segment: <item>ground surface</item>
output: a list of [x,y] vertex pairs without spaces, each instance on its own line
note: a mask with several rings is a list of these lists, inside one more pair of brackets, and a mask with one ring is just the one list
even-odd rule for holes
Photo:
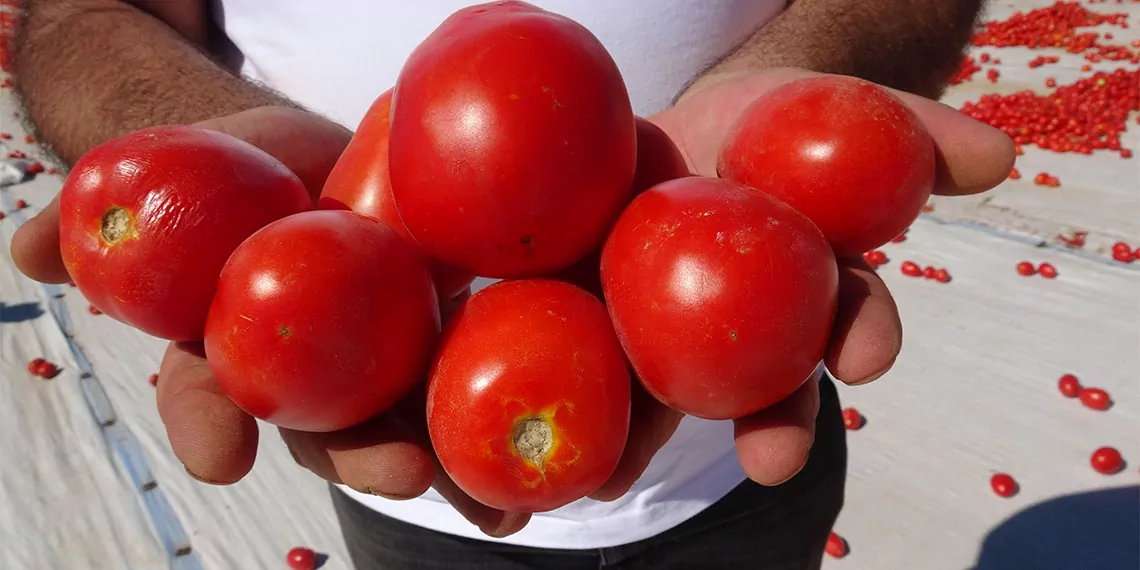
[[[906,347],[893,372],[872,386],[841,390],[845,405],[858,407],[869,421],[862,430],[851,433],[848,501],[835,529],[852,545],[850,556],[824,564],[834,569],[1136,569],[1140,555],[1140,324],[1140,263],[1127,266],[1109,261],[1108,246],[1119,239],[1140,246],[1140,159],[1124,160],[1115,154],[1059,155],[1028,147],[1017,163],[1024,177],[979,198],[935,201],[935,209],[914,225],[907,241],[883,248],[892,260],[881,270],[897,297],[906,327]],[[0,458],[0,567],[11,570],[200,568],[210,570],[280,568],[287,549],[303,544],[329,554],[328,570],[349,568],[324,484],[295,467],[273,430],[264,430],[257,467],[245,481],[228,488],[207,487],[190,479],[169,450],[147,378],[157,367],[164,343],[87,312],[87,304],[73,288],[46,288],[22,278],[13,268],[5,246],[0,254]],[[1056,50],[984,49],[1002,59],[1000,83],[987,82],[982,71],[946,96],[954,106],[985,93],[1040,88],[1048,75],[1063,84],[1078,78],[1083,60]],[[1067,371],[1111,392],[1116,404],[1109,412],[1094,412],[1056,393],[1056,379]],[[35,180],[0,191],[0,205],[8,212],[18,197],[30,201],[29,214],[48,202],[60,183],[58,176],[40,175]],[[1108,478],[1089,469],[1088,455],[1103,444],[1117,447],[1130,462],[1125,472]],[[0,93],[0,130],[15,135],[5,148],[32,151],[13,116],[15,103],[6,89]],[[949,269],[955,278],[949,285],[901,276],[897,266],[907,260]],[[24,363],[39,355],[63,365],[63,374],[47,382],[29,378]],[[1019,277],[1012,268],[1020,260],[1053,263],[1061,274],[1056,280]],[[1009,472],[1020,482],[1021,492],[1012,499],[998,499],[988,488],[995,471]],[[1112,30],[1127,42],[1140,37],[1140,5],[1090,5],[1099,11],[1129,11],[1132,30]],[[1091,232],[1085,250],[1073,252],[1054,246],[1056,234],[1081,229]],[[990,17],[1004,18],[1015,9],[1047,5],[1044,0],[993,3]],[[1028,179],[1043,169],[1063,179],[1061,188],[1041,189]],[[1063,55],[1061,63],[1030,71],[1025,63],[1040,53]],[[0,241],[7,244],[23,213],[0,220]],[[1140,129],[1132,121],[1123,146],[1140,149]],[[190,556],[172,556],[190,544]],[[1114,69],[1122,64],[1101,63],[1097,69]]]

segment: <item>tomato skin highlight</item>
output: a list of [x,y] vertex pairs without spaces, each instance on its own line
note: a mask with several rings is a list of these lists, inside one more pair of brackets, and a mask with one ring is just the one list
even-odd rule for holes
[[[391,187],[388,158],[392,91],[388,90],[379,96],[370,107],[343,153],[326,180],[318,204],[321,209],[347,209],[380,220],[418,249],[418,245],[408,232],[395,207]],[[467,288],[474,277],[425,255],[425,260],[435,283],[437,292],[442,300],[451,299]]]
[[143,129],[112,140],[92,149],[77,162],[60,191],[60,238],[62,259],[73,281],[89,302],[110,316],[154,336],[176,341],[197,341],[203,339],[203,328],[223,263],[243,240],[270,222],[312,208],[312,200],[300,179],[272,156],[254,146],[223,133],[178,124]]
[[568,267],[601,244],[610,225],[629,199],[636,161],[635,121],[626,88],[617,66],[596,37],[571,20],[521,2],[502,2],[469,7],[453,14],[411,54],[399,76],[394,92],[390,155],[391,181],[397,209],[409,232],[429,255],[477,276],[499,278],[546,275]]
[[806,215],[825,233],[839,257],[856,256],[888,243],[914,221],[931,195],[935,178],[935,156],[933,139],[913,112],[895,96],[872,83],[850,77],[828,76],[793,81],[761,96],[743,114],[719,155],[718,172],[721,177],[763,190]]
[[[561,281],[538,279],[499,282],[473,295],[450,320],[444,332],[429,379],[427,410],[428,429],[441,464],[457,485],[476,500],[491,507],[516,512],[544,512],[571,503],[597,490],[611,476],[622,454],[629,428],[631,380],[627,363],[602,302],[586,291]],[[522,448],[537,458],[533,461],[523,456]]]
[[806,217],[762,192],[717,179],[693,177],[663,183],[638,196],[621,215],[602,253],[601,272],[605,298],[619,339],[645,388],[663,403],[679,411],[707,419],[733,419],[761,410],[787,397],[808,379],[822,359],[836,310],[838,283],[836,261],[824,236]]
[[224,392],[247,413],[281,427],[310,432],[328,432],[354,426],[387,409],[424,377],[440,328],[439,306],[429,274],[413,247],[380,221],[347,211],[312,211],[285,218],[254,234],[235,251],[224,267],[206,327],[205,348],[208,362]]

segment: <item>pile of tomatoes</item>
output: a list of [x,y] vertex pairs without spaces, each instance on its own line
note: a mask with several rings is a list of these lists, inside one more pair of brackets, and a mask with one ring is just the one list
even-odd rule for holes
[[[463,9],[444,22],[409,58],[393,90],[377,98],[315,201],[288,168],[256,147],[220,133],[180,125],[144,129],[96,147],[75,166],[62,191],[61,250],[76,285],[104,313],[156,336],[179,341],[204,341],[206,357],[223,390],[248,413],[282,427],[321,432],[348,428],[383,412],[427,378],[426,420],[443,469],[472,497],[495,508],[533,512],[556,508],[592,493],[611,475],[625,447],[633,380],[673,409],[704,418],[729,420],[761,410],[787,397],[815,373],[830,335],[838,293],[837,256],[855,258],[897,236],[915,219],[931,192],[935,171],[934,143],[913,114],[889,92],[856,79],[829,77],[801,80],[769,92],[745,112],[720,153],[719,178],[691,176],[684,156],[662,129],[634,115],[619,69],[597,39],[576,22],[520,2],[502,2]],[[475,275],[502,280],[466,298]],[[441,329],[440,305],[459,304]]]

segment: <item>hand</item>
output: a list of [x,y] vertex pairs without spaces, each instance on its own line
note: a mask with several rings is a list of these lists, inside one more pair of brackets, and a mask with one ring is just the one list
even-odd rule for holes
[[[878,379],[891,368],[901,348],[902,334],[897,308],[885,284],[861,258],[839,259],[839,307],[831,339],[824,361],[831,374],[848,385],[862,385]],[[772,69],[761,72],[705,78],[688,91],[676,105],[650,119],[668,133],[686,157],[693,172],[706,176],[716,176],[716,156],[732,125],[747,106],[765,92],[796,79],[821,75],[801,69]],[[915,95],[894,91],[924,123],[936,143],[938,159],[935,195],[965,195],[983,192],[1002,182],[1011,170],[1015,157],[1011,140],[1001,132],[965,116],[944,105]],[[772,408],[735,421],[736,448],[743,468],[751,479],[763,485],[779,484],[793,477],[803,467],[814,439],[814,424],[819,405],[818,382],[807,382],[799,391]]]
[[[309,433],[279,429],[295,460],[323,479],[363,492],[395,499],[414,498],[432,486],[466,518],[492,536],[506,536],[524,527],[530,515],[501,512],[481,505],[460,491],[439,467],[428,438],[424,414],[426,398],[421,387],[392,410],[364,424],[334,433]],[[251,470],[257,453],[258,423],[224,395],[208,366],[200,343],[171,343],[163,358],[157,390],[157,406],[174,452],[191,476],[204,482],[222,485],[238,482]],[[202,127],[221,131],[260,147],[296,172],[316,199],[328,174],[352,135],[346,130],[312,113],[281,107],[261,107],[197,124]],[[59,198],[19,229],[12,239],[12,256],[21,271],[40,282],[62,283],[69,280],[59,249]],[[442,307],[445,316],[454,306]]]

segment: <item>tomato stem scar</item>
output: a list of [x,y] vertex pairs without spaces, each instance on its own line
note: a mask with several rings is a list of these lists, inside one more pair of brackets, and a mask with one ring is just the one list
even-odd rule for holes
[[107,244],[113,245],[122,240],[128,232],[130,227],[131,217],[127,210],[118,206],[111,206],[104,214],[101,219],[101,226],[100,235]]
[[523,458],[535,465],[539,471],[543,473],[543,464],[545,456],[550,450],[553,443],[553,429],[547,421],[541,418],[533,417],[517,422],[512,434],[512,441],[516,449]]

